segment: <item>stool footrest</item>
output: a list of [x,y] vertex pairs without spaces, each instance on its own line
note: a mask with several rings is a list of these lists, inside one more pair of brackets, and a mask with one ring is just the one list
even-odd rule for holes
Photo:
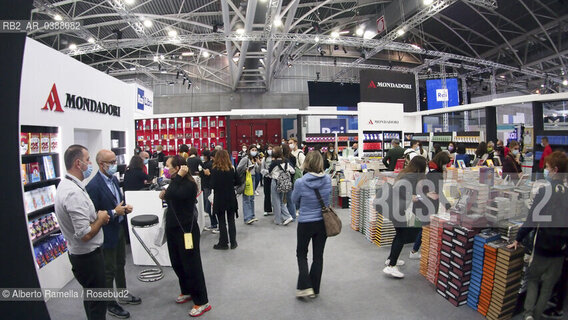
[[138,276],[138,280],[145,282],[152,282],[160,280],[164,277],[163,271],[160,269],[154,268],[150,268],[152,269],[146,269],[140,272]]

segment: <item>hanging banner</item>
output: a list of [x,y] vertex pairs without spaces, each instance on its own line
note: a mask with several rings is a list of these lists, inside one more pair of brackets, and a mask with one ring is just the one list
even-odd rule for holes
[[360,80],[361,102],[373,102],[400,103],[404,105],[404,112],[416,112],[416,95],[415,78],[414,74],[410,74],[392,71],[380,70],[362,70],[360,73]]

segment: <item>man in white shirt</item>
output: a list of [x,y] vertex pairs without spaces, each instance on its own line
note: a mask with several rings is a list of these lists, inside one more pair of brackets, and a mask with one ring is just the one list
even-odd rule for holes
[[301,168],[305,159],[305,156],[302,150],[298,148],[298,141],[296,137],[291,137],[288,142],[291,150],[292,155],[296,158],[296,167]]
[[[64,158],[67,173],[58,185],[55,202],[55,212],[63,235],[68,243],[69,256],[74,276],[83,288],[105,288],[105,276],[104,257],[101,247],[104,241],[104,236],[101,230],[102,226],[108,224],[111,215],[105,210],[96,211],[82,181],[92,173],[92,166],[87,148],[80,145],[72,145],[65,151]],[[103,301],[83,301],[87,319],[105,319],[107,302]]]

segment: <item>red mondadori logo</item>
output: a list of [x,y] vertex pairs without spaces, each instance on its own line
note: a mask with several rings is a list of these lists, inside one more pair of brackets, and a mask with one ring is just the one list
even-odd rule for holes
[[57,90],[55,83],[54,83],[51,90],[49,94],[46,102],[42,110],[48,110],[56,112],[65,112],[62,108]]

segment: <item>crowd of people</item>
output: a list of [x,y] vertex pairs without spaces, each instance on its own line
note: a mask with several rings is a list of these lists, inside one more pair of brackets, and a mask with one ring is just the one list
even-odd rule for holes
[[[219,250],[237,249],[238,245],[235,220],[242,211],[245,225],[250,225],[257,221],[254,202],[257,186],[264,185],[264,216],[274,215],[274,224],[285,226],[297,220],[297,249],[298,277],[296,298],[315,298],[319,295],[323,263],[323,253],[327,236],[322,215],[322,209],[313,190],[317,190],[328,207],[331,190],[331,178],[324,173],[324,163],[336,160],[338,156],[332,148],[327,156],[315,151],[305,153],[302,145],[293,137],[286,143],[261,149],[257,144],[244,148],[235,167],[227,151],[220,148],[203,151],[199,157],[196,149],[182,144],[177,155],[166,157],[160,148],[151,156],[163,164],[163,174],[170,184],[156,196],[167,203],[165,226],[168,251],[173,269],[178,278],[180,294],[174,299],[179,305],[193,300],[194,305],[189,311],[190,316],[197,317],[211,310],[200,252],[200,228],[198,224],[196,204],[199,187],[193,176],[200,176],[204,210],[210,217],[210,225],[203,229],[219,234],[219,240],[212,248]],[[99,150],[95,160],[100,169],[87,184],[83,183],[93,172],[89,151],[81,145],[72,145],[65,151],[64,158],[67,173],[57,189],[55,210],[63,234],[68,241],[70,259],[75,277],[83,288],[126,289],[125,264],[125,250],[128,233],[126,215],[136,209],[127,203],[123,191],[142,190],[151,183],[153,177],[148,175],[149,152],[140,151],[132,157],[125,172],[122,191],[116,176],[117,168],[116,154],[109,150]],[[105,319],[107,314],[120,318],[129,318],[130,314],[122,306],[126,304],[142,304],[141,298],[129,294],[117,300],[84,302],[87,319]],[[313,247],[313,262],[309,268],[307,256],[310,241]],[[240,206],[237,197],[242,199]]]
[[[196,202],[200,189],[193,176],[200,176],[204,210],[210,216],[210,224],[203,229],[220,235],[214,247],[218,251],[238,248],[236,219],[241,211],[245,227],[259,220],[255,212],[255,198],[261,185],[264,193],[264,217],[269,216],[276,225],[286,226],[297,221],[297,243],[296,250],[298,273],[296,296],[300,298],[315,298],[319,295],[323,265],[323,253],[327,237],[318,192],[328,207],[331,191],[331,177],[325,173],[326,166],[339,157],[331,144],[325,153],[308,150],[294,138],[279,145],[268,145],[263,148],[257,145],[244,146],[234,165],[227,151],[220,148],[201,151],[201,157],[196,149],[182,144],[177,155],[166,158],[160,149],[151,156],[164,164],[164,177],[170,180],[167,189],[159,193],[159,198],[167,202],[166,235],[170,260],[179,281],[180,294],[175,298],[175,303],[195,302],[188,314],[194,318],[211,310],[200,252],[200,230],[197,220]],[[57,191],[55,210],[61,229],[69,244],[70,259],[75,277],[84,288],[126,289],[125,264],[125,248],[128,235],[125,216],[135,209],[127,202],[116,178],[117,166],[116,156],[111,150],[100,150],[94,159],[100,169],[87,185],[82,182],[93,172],[89,151],[81,145],[72,145],[65,151],[64,160],[67,172]],[[411,226],[408,222],[395,223],[395,236],[383,272],[395,278],[403,278],[404,274],[397,268],[405,263],[399,258],[404,244],[415,242],[409,255],[410,259],[420,259],[421,226],[429,221],[428,211],[418,189],[434,204],[434,213],[442,205],[449,207],[442,194],[444,170],[454,161],[461,160],[470,165],[501,158],[505,174],[521,173],[519,144],[512,140],[506,148],[502,141],[479,144],[473,159],[466,155],[463,145],[450,143],[446,151],[436,144],[429,154],[417,140],[406,150],[400,147],[400,141],[394,139],[392,148],[383,159],[388,170],[394,170],[399,159],[404,159],[403,167],[396,177],[408,190],[399,193],[390,200],[400,212],[394,213],[403,216],[409,208],[417,215]],[[527,319],[540,317],[559,277],[566,278],[566,235],[560,231],[551,233],[537,228],[538,238],[534,240],[536,265],[529,268],[529,283],[525,310]],[[115,301],[85,301],[84,306],[88,319],[104,319],[107,313],[119,318],[129,318],[129,313],[121,305],[142,303],[140,298],[130,294]],[[141,151],[132,157],[124,176],[123,191],[140,190],[152,182],[146,167],[150,158],[149,152]],[[540,166],[557,191],[563,185],[568,166],[566,155],[560,152],[552,152],[545,137],[543,144],[545,151]],[[525,224],[512,246],[516,246],[536,227]],[[312,265],[308,266],[307,254],[310,241],[312,245]],[[555,309],[545,312],[561,314],[561,300]],[[563,301],[566,284],[557,289]],[[540,278],[546,278],[539,293],[538,284]],[[554,215],[556,210],[547,207],[547,212]],[[558,197],[567,197],[563,192],[558,192]]]

